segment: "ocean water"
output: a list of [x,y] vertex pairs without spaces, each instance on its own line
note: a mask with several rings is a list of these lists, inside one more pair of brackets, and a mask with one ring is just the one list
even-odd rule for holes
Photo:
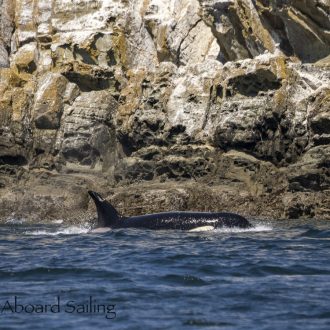
[[60,221],[45,225],[28,225],[17,220],[0,226],[0,329],[95,329],[99,328],[120,329],[315,329],[330,329],[330,221],[306,221],[254,221],[254,228],[248,230],[228,229],[203,232],[161,231],[116,229],[105,233],[90,233],[87,226],[67,227]]

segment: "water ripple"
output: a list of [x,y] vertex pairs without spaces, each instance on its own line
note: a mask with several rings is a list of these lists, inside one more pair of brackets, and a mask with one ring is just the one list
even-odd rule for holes
[[138,329],[256,329],[328,330],[330,322],[330,289],[329,285],[330,267],[330,223],[325,221],[308,221],[304,223],[293,221],[266,222],[254,221],[254,227],[247,230],[223,228],[207,232],[162,231],[124,229],[114,230],[104,233],[90,233],[88,225],[80,226],[66,226],[60,221],[44,225],[30,225],[12,220],[9,224],[0,225],[0,276],[1,280],[0,295],[0,305],[4,304],[3,299],[12,299],[15,295],[26,302],[53,301],[59,294],[63,300],[87,301],[91,295],[94,300],[116,304],[117,318],[109,322],[103,315],[77,314],[40,315],[6,314],[1,315],[1,327],[5,329],[42,329],[46,327],[52,329],[76,328],[87,329],[110,327],[121,330]]

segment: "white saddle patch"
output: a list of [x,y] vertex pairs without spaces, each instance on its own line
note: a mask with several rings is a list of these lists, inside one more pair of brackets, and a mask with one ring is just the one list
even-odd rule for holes
[[194,228],[188,231],[191,232],[199,232],[206,231],[210,231],[214,230],[214,227],[212,226],[203,226],[195,228]]
[[111,231],[111,228],[105,227],[100,227],[102,228],[97,228],[90,231],[92,233],[103,233]]

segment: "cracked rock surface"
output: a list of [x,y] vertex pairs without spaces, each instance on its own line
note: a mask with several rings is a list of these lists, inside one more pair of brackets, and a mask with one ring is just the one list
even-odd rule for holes
[[0,0],[0,218],[22,217],[34,221],[62,218],[69,222],[82,222],[94,216],[94,210],[86,191],[92,189],[104,193],[123,214],[137,214],[169,210],[234,211],[248,216],[275,218],[330,218],[330,2],[325,0],[93,0]]

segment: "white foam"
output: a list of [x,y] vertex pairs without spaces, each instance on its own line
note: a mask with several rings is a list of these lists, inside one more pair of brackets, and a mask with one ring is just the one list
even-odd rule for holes
[[[49,230],[42,230],[28,231],[24,233],[28,235],[39,236],[46,236],[69,235],[76,235],[90,233],[103,233],[107,232],[111,230],[110,228],[100,228],[92,230],[89,225],[83,225],[79,226],[72,226],[60,229],[55,231]],[[258,224],[250,228],[227,227],[217,228],[216,229],[212,226],[205,226],[194,228],[188,232],[203,232],[226,233],[234,233],[257,232],[262,232],[271,231],[274,229],[269,225],[262,224]]]
[[82,226],[69,226],[71,227],[64,228],[56,231],[46,230],[38,230],[30,232],[29,232],[24,233],[28,235],[41,236],[45,235],[48,236],[67,235],[71,235],[84,234],[89,232],[90,231],[90,227]]
[[27,219],[21,218],[17,218],[11,217],[7,219],[5,223],[8,224],[23,224],[26,220]]
[[64,221],[61,219],[57,219],[59,220],[53,220],[52,223],[57,224],[62,224]]

